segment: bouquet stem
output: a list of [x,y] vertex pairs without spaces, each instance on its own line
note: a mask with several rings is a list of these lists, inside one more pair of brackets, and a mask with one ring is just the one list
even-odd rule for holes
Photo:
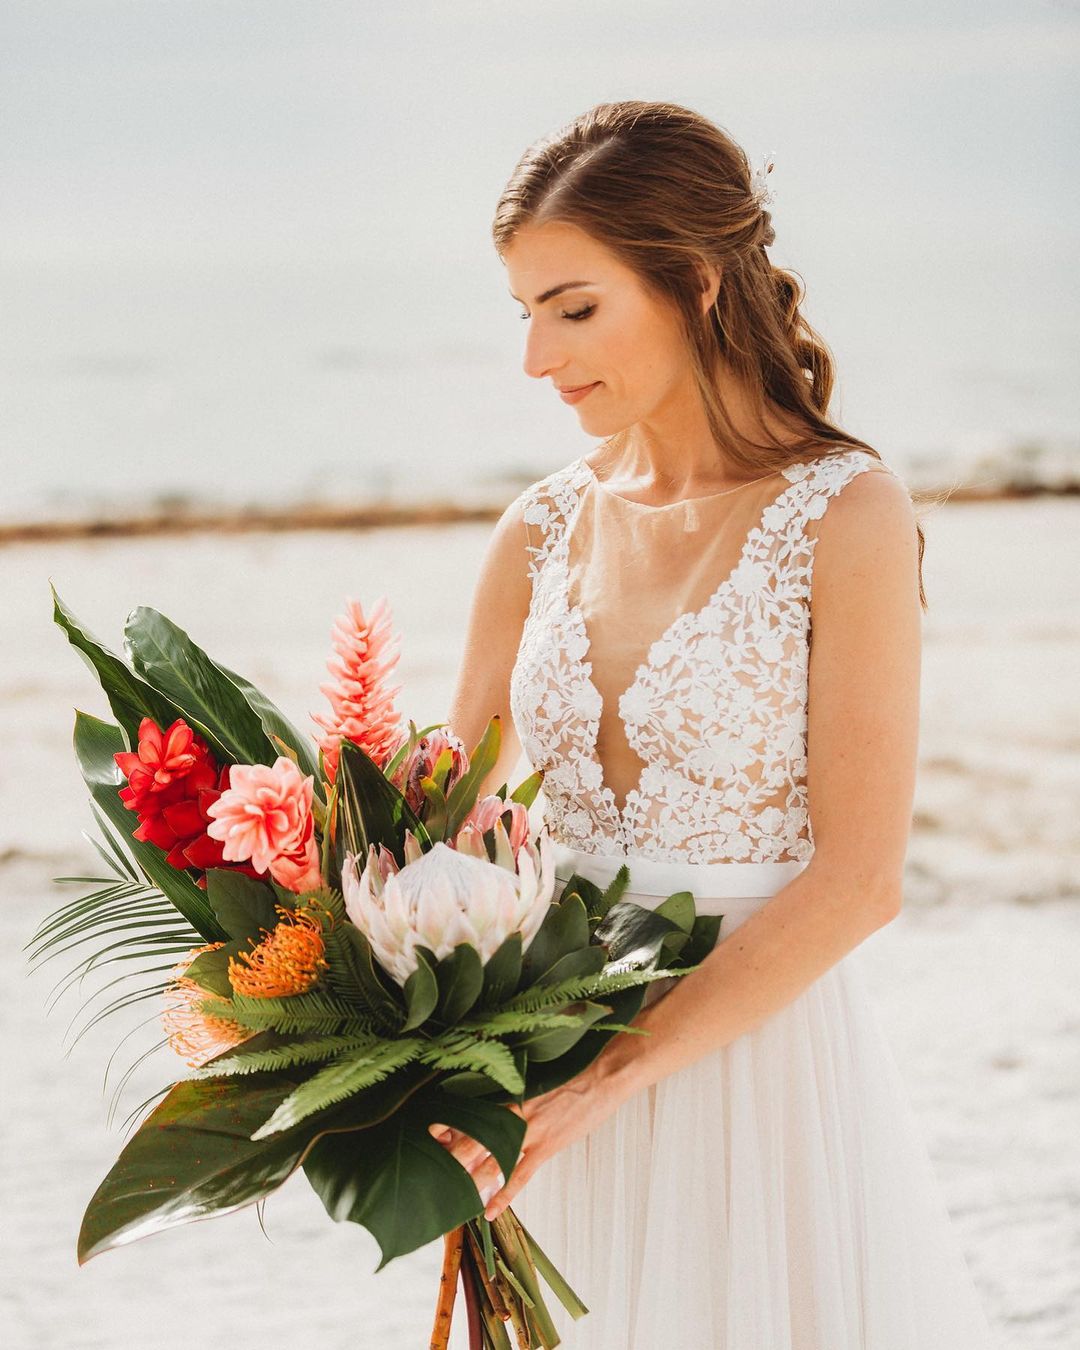
[[512,1328],[518,1350],[554,1350],[562,1341],[551,1319],[540,1288],[540,1274],[575,1320],[589,1311],[525,1229],[509,1207],[491,1223],[483,1219],[472,1220],[444,1235],[444,1261],[430,1350],[447,1350],[458,1274],[464,1291],[469,1331],[469,1350],[513,1350],[509,1333]]
[[464,1226],[459,1226],[444,1235],[444,1251],[438,1299],[430,1342],[430,1350],[447,1350],[458,1277],[461,1264],[464,1236]]

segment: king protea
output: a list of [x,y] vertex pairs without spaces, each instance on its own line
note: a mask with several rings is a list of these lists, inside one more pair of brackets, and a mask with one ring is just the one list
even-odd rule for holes
[[342,890],[349,919],[366,934],[381,965],[403,986],[417,966],[416,946],[424,946],[440,960],[462,943],[470,943],[486,963],[513,932],[521,932],[523,951],[527,949],[550,907],[556,881],[552,842],[543,832],[538,848],[531,842],[522,843],[516,856],[500,819],[493,826],[496,862],[489,861],[486,852],[465,851],[439,840],[425,853],[409,830],[405,838],[406,863],[401,868],[388,848],[369,846],[366,866],[358,873],[359,855],[346,854],[342,871]]

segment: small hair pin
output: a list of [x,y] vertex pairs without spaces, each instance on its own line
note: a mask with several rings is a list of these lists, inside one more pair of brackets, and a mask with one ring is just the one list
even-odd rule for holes
[[766,204],[774,202],[774,195],[768,187],[767,175],[773,171],[775,154],[770,152],[763,160],[761,166],[754,171],[751,177],[751,193],[759,208],[763,208]]

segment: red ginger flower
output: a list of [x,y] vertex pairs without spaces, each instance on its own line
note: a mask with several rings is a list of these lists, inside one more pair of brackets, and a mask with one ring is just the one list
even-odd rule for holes
[[332,786],[336,778],[340,744],[343,738],[355,743],[379,766],[387,761],[402,740],[399,716],[392,702],[403,686],[388,686],[385,680],[399,659],[399,635],[393,634],[387,598],[381,596],[371,607],[366,618],[359,602],[348,600],[346,613],[338,617],[332,629],[332,645],[339,659],[330,661],[327,668],[336,679],[318,686],[328,698],[333,710],[331,718],[310,715],[325,734],[317,738],[322,751],[327,780]]
[[164,733],[150,717],[143,717],[139,727],[138,752],[118,752],[113,758],[129,781],[118,793],[126,808],[137,814],[139,824],[132,837],[155,845],[166,853],[166,860],[173,868],[197,872],[196,884],[205,889],[205,869],[218,867],[231,868],[256,878],[263,875],[247,863],[235,864],[225,860],[221,844],[205,833],[212,819],[207,810],[230,785],[231,765],[218,767],[206,743],[179,717]]

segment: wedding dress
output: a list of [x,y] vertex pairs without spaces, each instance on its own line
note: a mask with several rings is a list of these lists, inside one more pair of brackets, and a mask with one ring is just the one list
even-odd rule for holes
[[[548,1302],[566,1350],[986,1350],[994,1344],[899,1071],[865,988],[856,949],[760,1026],[633,1096],[595,1130],[544,1162],[513,1201],[515,1211],[591,1311],[575,1322],[551,1293]],[[806,866],[814,849],[806,786],[810,596],[817,531],[831,498],[862,472],[893,472],[866,451],[844,449],[731,491],[653,507],[616,494],[582,457],[527,488],[519,498],[528,530],[532,600],[511,679],[511,710],[527,759],[544,772],[544,823],[556,841],[559,887],[576,871],[604,887],[624,860],[630,868],[629,898],[652,908],[674,890],[691,889],[699,912],[722,914],[721,942]],[[647,998],[663,997],[674,982],[650,985]]]

